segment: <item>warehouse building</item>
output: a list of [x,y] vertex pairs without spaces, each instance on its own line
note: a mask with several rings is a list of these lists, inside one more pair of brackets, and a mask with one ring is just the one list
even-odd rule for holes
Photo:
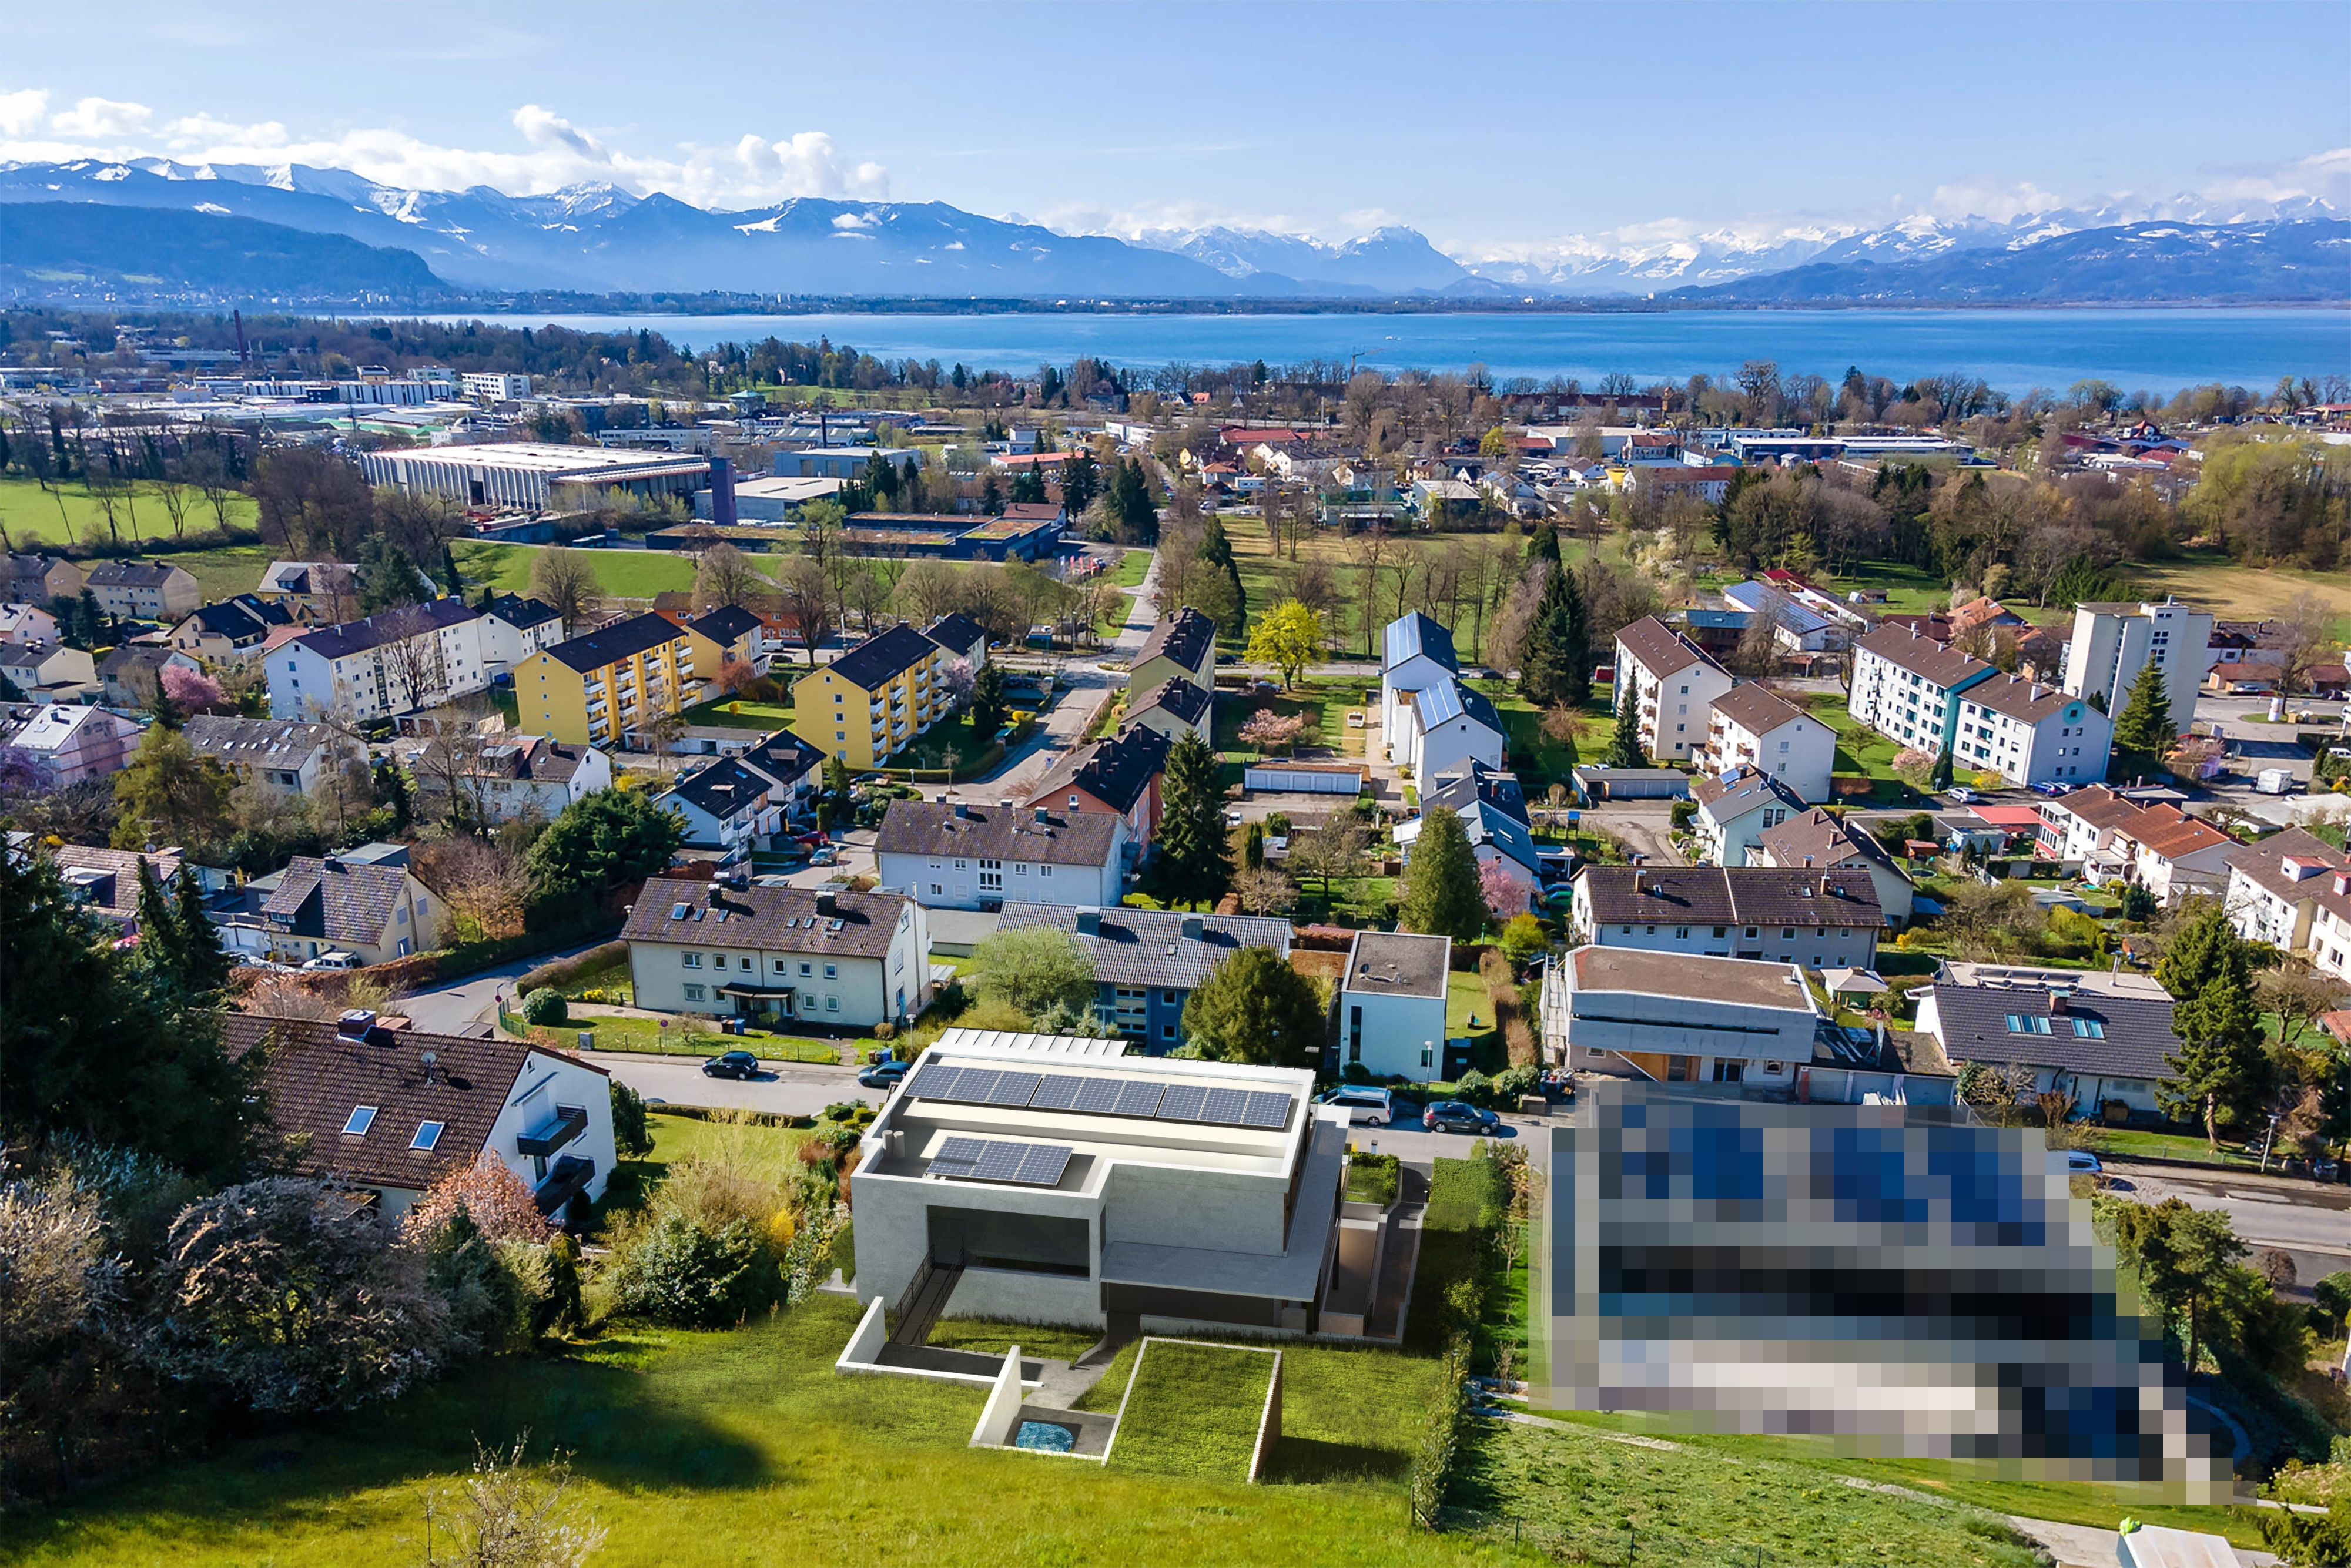
[[694,496],[709,483],[710,462],[704,456],[524,443],[499,443],[361,453],[360,470],[371,486],[388,486],[408,492],[444,496],[470,507],[539,511],[548,509],[559,486],[580,486],[645,497]]

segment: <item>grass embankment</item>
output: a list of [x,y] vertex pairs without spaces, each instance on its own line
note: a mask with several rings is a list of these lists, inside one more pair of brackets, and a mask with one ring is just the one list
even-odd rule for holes
[[562,1050],[575,1050],[581,1031],[593,1035],[590,1050],[705,1058],[734,1050],[747,1050],[763,1060],[826,1064],[841,1063],[845,1049],[862,1052],[877,1042],[863,1039],[832,1040],[775,1033],[748,1025],[741,1036],[709,1031],[686,1021],[619,1015],[602,1011],[591,1005],[573,1005],[567,1023],[520,1030],[525,1037]]
[[1155,1340],[1144,1345],[1138,1356],[1111,1458],[1112,1466],[1212,1480],[1247,1479],[1276,1358],[1265,1351]]
[[[614,598],[649,600],[658,592],[693,589],[696,565],[689,557],[663,551],[593,549],[580,551],[592,565],[601,591]],[[472,542],[453,547],[462,573],[468,579],[486,581],[499,591],[527,592],[532,564],[545,546]],[[773,576],[775,559],[748,556],[756,569]]]
[[[113,492],[114,525],[110,530],[104,506],[76,479],[45,486],[32,478],[0,477],[0,517],[16,549],[25,550],[38,543],[53,546],[173,538],[175,535],[161,483],[141,479]],[[183,530],[193,532],[214,529],[224,519],[199,488],[180,485]],[[235,528],[255,525],[258,508],[248,496],[232,493],[225,497],[226,523]]]
[[1139,588],[1146,577],[1154,551],[1147,549],[1127,549],[1113,580],[1121,588]]

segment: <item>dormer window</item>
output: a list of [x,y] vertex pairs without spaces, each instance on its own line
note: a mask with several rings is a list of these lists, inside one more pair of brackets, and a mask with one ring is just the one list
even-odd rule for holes
[[342,1130],[344,1134],[350,1136],[365,1136],[377,1114],[377,1107],[360,1105],[353,1108]]
[[434,1148],[444,1127],[444,1123],[434,1121],[423,1121],[419,1124],[410,1146],[412,1150],[428,1152]]

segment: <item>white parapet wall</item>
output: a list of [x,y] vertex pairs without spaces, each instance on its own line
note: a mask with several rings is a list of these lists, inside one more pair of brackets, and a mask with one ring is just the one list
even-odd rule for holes
[[977,1423],[969,1447],[1005,1447],[1010,1444],[1019,1416],[1023,1396],[1020,1347],[1017,1343],[1010,1347]]
[[861,1320],[855,1331],[836,1362],[836,1373],[891,1370],[878,1366],[877,1359],[887,1338],[884,1299],[876,1294]]

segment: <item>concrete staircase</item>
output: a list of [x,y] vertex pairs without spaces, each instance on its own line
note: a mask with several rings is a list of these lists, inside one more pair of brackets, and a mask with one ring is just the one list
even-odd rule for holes
[[927,1259],[898,1302],[896,1312],[897,1325],[889,1343],[904,1346],[923,1346],[944,1312],[963,1271],[963,1264],[942,1264]]

